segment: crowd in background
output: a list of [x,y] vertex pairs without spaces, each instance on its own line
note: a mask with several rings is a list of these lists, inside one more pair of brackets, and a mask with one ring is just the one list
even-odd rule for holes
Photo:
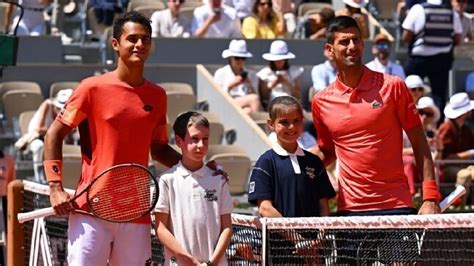
[[[163,37],[227,38],[232,39],[227,50],[222,52],[222,57],[228,60],[228,64],[215,72],[214,79],[247,113],[266,111],[271,100],[282,95],[290,95],[300,100],[308,100],[335,80],[337,72],[333,59],[325,53],[326,61],[313,67],[311,71],[312,86],[307,94],[302,93],[301,81],[303,68],[291,64],[291,59],[296,58],[282,38],[315,39],[326,39],[326,27],[331,19],[337,16],[351,16],[357,21],[363,38],[370,39],[369,14],[371,1],[343,0],[344,8],[336,10],[332,9],[331,1],[248,0],[203,0],[202,5],[193,8],[191,16],[182,15],[182,9],[190,0],[167,0],[165,9],[151,13],[152,37]],[[468,0],[428,0],[424,1],[400,1],[399,9],[405,11],[400,21],[402,40],[408,44],[408,58],[404,67],[391,59],[393,39],[385,33],[375,34],[371,40],[373,59],[365,65],[375,71],[397,76],[406,82],[417,108],[435,159],[474,159],[474,121],[471,113],[474,97],[474,72],[466,79],[465,92],[447,97],[448,74],[453,62],[453,46],[473,40],[472,18],[466,11]],[[13,6],[7,9],[3,31],[10,32],[19,23],[17,35],[38,35],[55,32],[45,26],[57,26],[52,21],[51,0],[19,0],[25,12],[21,22]],[[133,0],[94,0],[89,3],[96,21],[106,26],[112,25],[115,14],[123,12]],[[473,164],[440,164],[437,170],[441,180],[469,186],[474,177]],[[276,39],[269,48],[268,53],[261,55],[269,64],[257,71],[244,63],[255,54],[247,50],[245,39]],[[419,179],[410,146],[406,145],[403,151],[406,175],[408,176],[412,194],[416,194],[416,183]],[[436,10],[446,12],[448,31],[428,27]],[[298,7],[305,2],[319,2],[329,4],[317,10],[311,10],[303,14],[298,14]],[[58,1],[62,5],[58,12],[67,12],[68,1]],[[427,16],[419,16],[424,12]]]

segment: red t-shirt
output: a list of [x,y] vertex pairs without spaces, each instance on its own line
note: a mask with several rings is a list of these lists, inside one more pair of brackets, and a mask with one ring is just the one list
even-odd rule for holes
[[340,165],[340,170],[338,198],[338,210],[365,211],[406,207],[412,207],[412,202],[406,176],[404,175],[402,157],[402,129],[406,130],[421,125],[415,104],[404,82],[397,77],[375,72],[364,67],[363,75],[357,87],[351,88],[345,85],[338,79],[315,96],[312,101],[312,111],[318,137],[318,145],[323,149],[334,149]]
[[[162,88],[145,80],[143,86],[133,87],[119,80],[115,73],[111,72],[100,76],[87,78],[80,83],[66,105],[64,110],[58,115],[57,120],[66,125],[72,127],[78,126],[81,139],[82,167],[82,173],[76,191],[80,191],[96,176],[109,167],[123,163],[136,163],[144,166],[148,165],[149,152],[151,143],[167,143],[166,116],[166,94]],[[87,209],[85,196],[76,200],[80,208]],[[136,222],[149,222],[149,217],[147,216]]]

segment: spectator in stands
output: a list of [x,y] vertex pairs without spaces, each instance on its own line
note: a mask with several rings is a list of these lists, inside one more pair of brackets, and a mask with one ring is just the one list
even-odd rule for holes
[[232,225],[231,216],[233,205],[228,182],[220,176],[215,176],[212,169],[206,166],[203,161],[207,153],[209,146],[208,140],[210,135],[209,122],[201,113],[190,111],[179,115],[173,126],[176,142],[182,153],[182,159],[160,177],[160,195],[155,208],[156,234],[158,239],[165,247],[165,265],[227,265],[225,252],[230,243],[232,236]]
[[461,40],[464,42],[468,42],[474,39],[474,32],[473,23],[472,19],[470,15],[464,11],[467,5],[468,1],[469,0],[451,0],[451,4],[453,8],[458,14],[461,20],[462,30],[461,36]]
[[248,17],[243,20],[242,29],[242,33],[245,38],[250,39],[273,39],[284,36],[287,30],[285,20],[282,11],[278,8],[273,8],[272,0],[255,0],[252,10],[252,15]]
[[[420,98],[416,106],[420,117],[430,150],[434,159],[439,159],[437,150],[442,146],[435,141],[435,137],[437,130],[437,124],[440,118],[440,110],[435,104],[432,98],[427,96],[425,96]],[[415,184],[421,182],[421,180],[418,174],[419,172],[416,167],[416,164],[412,146],[407,134],[403,131],[403,152],[404,172],[407,177],[411,195],[413,195],[417,192]]]
[[107,26],[111,26],[113,23],[114,18],[116,9],[118,4],[117,0],[89,0],[89,5],[94,8],[94,14],[97,20],[97,23],[100,24]]
[[423,82],[421,78],[417,75],[410,75],[405,79],[405,83],[409,90],[413,98],[414,103],[417,104],[420,98],[430,93],[431,92],[431,88]]
[[[474,72],[472,72],[467,76],[466,80],[466,84],[465,87],[466,93],[468,93],[470,100],[474,100]],[[474,130],[474,112],[472,112],[471,116],[466,123],[467,123],[471,130]]]
[[[14,5],[7,5],[6,15],[7,23],[6,32],[13,32],[17,24],[19,25],[17,31],[17,35],[25,35],[36,36],[45,34],[45,26],[46,26],[43,12],[48,7],[52,0],[19,0],[18,4],[22,5],[24,12],[23,17],[21,21],[19,21],[20,17],[20,8],[18,8]],[[13,18],[14,14],[16,16]]]
[[331,83],[335,81],[337,72],[336,65],[334,59],[326,49],[324,51],[324,55],[327,59],[322,63],[317,65],[312,68],[311,73],[312,82],[313,86],[309,89],[313,92],[309,95],[309,100],[311,100],[313,95],[327,87]]
[[[444,110],[446,121],[440,125],[438,132],[438,137],[443,146],[440,151],[442,159],[474,160],[474,133],[466,124],[467,119],[471,116],[472,110],[474,110],[474,101],[469,99],[468,93],[463,92],[452,95]],[[444,164],[440,166],[444,176],[445,181],[455,182],[459,185],[463,185],[468,192],[474,179],[474,163],[467,164]],[[463,196],[463,203],[466,204],[466,199],[469,193]]]
[[454,46],[459,44],[461,40],[462,27],[458,14],[451,7],[448,0],[428,0],[426,3],[413,5],[402,24],[403,30],[402,40],[409,44],[409,48],[408,58],[405,65],[405,73],[408,75],[418,75],[423,79],[428,76],[432,89],[432,95],[437,106],[443,108],[446,102],[446,96],[448,87],[449,73],[453,60],[453,56],[452,51]]
[[[257,205],[259,214],[263,217],[305,217],[328,216],[330,212],[328,202],[335,194],[321,159],[315,155],[300,148],[297,141],[303,131],[303,108],[296,98],[289,96],[282,96],[272,100],[269,109],[268,127],[276,133],[276,141],[272,142],[272,148],[261,155],[253,168],[250,179],[248,199],[249,203]],[[284,253],[300,252],[297,243],[305,240],[309,242],[305,247],[313,250],[318,234],[312,233],[295,232],[295,242],[290,246],[296,246],[296,250],[280,250]],[[295,258],[286,259],[283,257],[272,261],[276,265],[290,264],[303,265],[304,261],[295,261]],[[282,239],[281,244],[288,247],[288,242]],[[320,264],[316,260],[308,265]]]
[[241,24],[237,15],[237,11],[233,8],[225,5],[222,5],[221,0],[206,0],[204,5],[198,7],[194,10],[191,30],[196,37],[215,38],[241,38]]
[[244,19],[252,14],[252,8],[254,1],[255,0],[223,0],[223,4],[233,8],[237,10],[237,15],[239,18],[242,23]]
[[[439,202],[440,197],[435,179],[433,161],[419,116],[405,83],[398,78],[370,70],[362,63],[364,44],[356,19],[346,16],[335,17],[328,27],[327,41],[325,47],[334,58],[338,71],[336,81],[313,97],[312,106],[313,119],[317,130],[319,148],[324,156],[324,162],[326,166],[338,159],[339,165],[338,215],[346,216],[375,215],[396,215],[415,214],[406,176],[403,172],[402,149],[402,130],[406,131],[412,145],[420,176],[423,178],[423,203],[419,210],[419,214],[440,213]],[[335,244],[343,247],[341,258],[338,264],[356,265],[355,259],[343,259],[349,257],[358,258],[356,251],[361,239],[367,238],[365,234],[349,233],[350,241],[342,241]],[[380,259],[389,264],[397,261],[381,250]],[[394,247],[402,258],[405,247]]]
[[366,39],[370,37],[369,26],[369,22],[368,15],[362,12],[361,8],[363,8],[361,4],[362,0],[343,0],[344,5],[345,3],[345,8],[337,10],[335,14],[337,16],[349,16],[355,19],[357,22],[361,31],[361,35],[363,39]]
[[365,65],[371,70],[383,73],[400,77],[403,81],[405,78],[405,74],[404,70],[402,66],[390,60],[391,43],[387,35],[383,33],[378,33],[375,37],[372,44],[372,54],[374,55],[374,59]]
[[[4,228],[0,228],[6,233],[7,231],[7,227],[8,223],[7,218],[7,208],[8,204],[7,199],[7,187],[10,182],[16,179],[15,161],[11,155],[5,154],[3,150],[0,150],[0,184],[1,208],[2,211],[0,219],[3,219]],[[3,253],[4,248],[0,248],[0,261],[1,263],[5,262],[4,258],[7,255]]]
[[294,34],[293,37],[297,39],[309,39],[313,40],[318,39],[324,39],[326,34],[326,29],[329,22],[331,20],[335,17],[335,13],[333,9],[325,7],[321,10],[313,13],[306,14],[300,22],[299,22]]
[[232,40],[229,44],[229,48],[222,52],[222,56],[224,59],[228,59],[228,64],[221,68],[217,69],[214,75],[214,79],[221,88],[230,94],[234,99],[234,101],[248,113],[252,112],[256,112],[260,110],[260,100],[258,95],[256,92],[258,84],[258,79],[254,70],[245,68],[246,59],[252,57],[251,53],[247,51],[247,46],[245,40]]
[[191,36],[191,21],[185,16],[180,15],[180,9],[181,5],[186,1],[184,0],[168,0],[167,3],[168,8],[164,10],[160,10],[153,13],[151,17],[152,37],[182,37],[186,38]]
[[258,72],[257,75],[259,79],[259,93],[263,106],[267,106],[269,101],[279,96],[286,95],[291,95],[297,99],[301,99],[301,75],[303,72],[303,67],[290,66],[289,59],[295,58],[295,55],[288,50],[287,43],[282,40],[275,40],[271,44],[269,53],[262,54],[263,59],[269,61],[269,65]]
[[35,181],[42,184],[46,184],[43,171],[43,152],[44,142],[43,144],[44,137],[48,129],[66,102],[72,94],[73,89],[66,89],[59,91],[54,99],[47,99],[41,104],[29,123],[28,128],[28,132],[17,141],[14,145],[19,149],[24,149],[27,145],[32,154],[33,166],[35,177]]

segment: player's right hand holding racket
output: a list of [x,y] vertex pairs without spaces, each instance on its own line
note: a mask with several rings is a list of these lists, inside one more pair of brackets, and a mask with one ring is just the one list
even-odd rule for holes
[[[147,168],[138,164],[129,163],[118,165],[108,168],[91,181],[84,189],[69,200],[69,195],[64,191],[59,183],[53,185],[51,199],[52,207],[41,209],[26,213],[18,213],[18,221],[22,223],[37,218],[45,217],[57,214],[59,215],[66,214],[72,210],[93,215],[104,220],[115,222],[129,222],[147,215],[154,207],[158,199],[158,184],[156,179]],[[85,211],[75,208],[75,200],[84,194],[90,212]]]

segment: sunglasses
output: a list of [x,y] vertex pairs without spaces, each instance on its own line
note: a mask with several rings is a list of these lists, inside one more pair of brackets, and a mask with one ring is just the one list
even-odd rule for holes
[[377,49],[384,50],[385,50],[389,49],[390,45],[386,43],[380,43],[375,45]]
[[411,91],[415,91],[422,92],[424,91],[424,88],[422,87],[416,87],[414,88],[410,88]]
[[432,112],[427,111],[423,110],[418,110],[418,111],[420,115],[421,116],[425,116],[429,118],[434,117],[434,113]]
[[244,61],[248,58],[242,57],[232,57],[236,60],[240,60]]

